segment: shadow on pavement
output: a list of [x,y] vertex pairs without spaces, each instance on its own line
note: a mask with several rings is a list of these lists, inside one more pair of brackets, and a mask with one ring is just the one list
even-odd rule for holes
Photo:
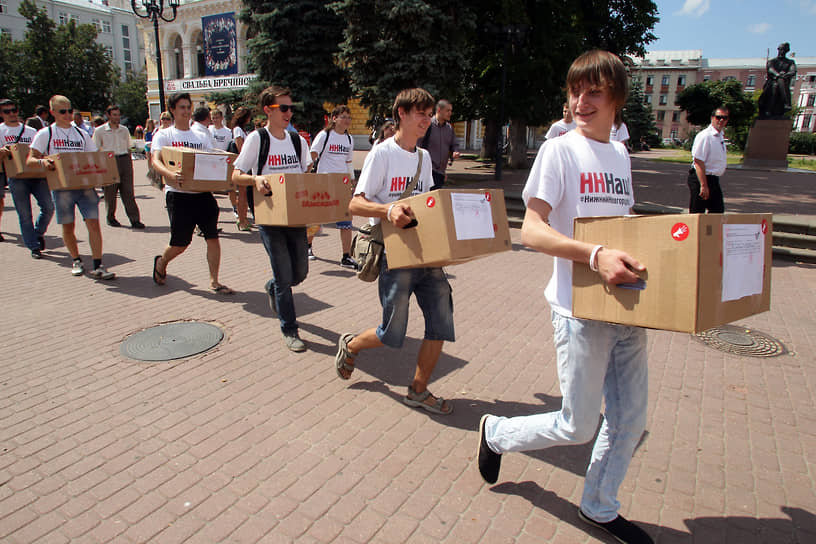
[[[243,291],[231,296],[224,296],[209,292],[201,293],[204,296],[210,296],[225,301],[240,302],[244,303],[245,310],[259,316],[277,319],[269,305],[268,294],[264,291]],[[303,316],[330,308],[330,305],[312,297],[305,293],[301,292],[297,292],[293,294],[295,308],[299,326],[304,327],[304,323],[300,322]],[[340,336],[335,333],[334,341],[336,346],[337,337]]]
[[[807,542],[816,530],[816,516],[802,509],[783,506],[779,509],[790,518],[754,518],[735,516],[690,518],[683,521],[689,529],[687,533],[673,529],[646,523],[633,519],[636,523],[654,538],[656,543],[667,542],[737,542],[744,544],[775,542]],[[490,488],[491,491],[507,495],[515,495],[526,499],[534,506],[604,542],[617,542],[601,530],[589,526],[577,516],[578,506],[541,487],[533,480],[518,483],[504,482]]]

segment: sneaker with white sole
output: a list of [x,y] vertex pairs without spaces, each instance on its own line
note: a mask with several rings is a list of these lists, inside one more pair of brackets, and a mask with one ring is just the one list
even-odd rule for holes
[[106,280],[110,280],[115,278],[115,273],[108,271],[104,266],[100,265],[99,267],[90,272],[91,276],[96,279]]
[[284,341],[288,349],[294,352],[303,352],[307,349],[305,344],[299,337],[297,332],[290,334],[284,334]]
[[341,267],[357,270],[358,268],[358,263],[354,259],[349,256],[343,256],[340,262]]
[[316,260],[316,256],[315,256],[311,247],[309,247],[308,250],[308,259],[311,260]]
[[71,272],[73,276],[79,276],[83,274],[84,272],[84,267],[82,261],[78,260],[74,260],[76,261],[73,261]]

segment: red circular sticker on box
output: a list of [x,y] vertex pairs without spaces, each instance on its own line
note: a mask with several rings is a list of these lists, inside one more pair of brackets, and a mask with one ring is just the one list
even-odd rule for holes
[[282,184],[283,184],[285,179],[284,175],[281,175],[279,178],[279,183]]
[[690,230],[687,224],[681,222],[681,223],[675,223],[671,230],[671,235],[674,240],[679,241],[683,241],[689,236]]
[[493,224],[494,233],[496,233],[498,231],[498,227],[496,223]]
[[486,191],[485,196],[487,202],[491,202],[492,198],[492,197],[491,193],[487,192]]
[[761,223],[761,230],[762,234],[766,234],[768,229],[767,221],[764,218]]
[[113,152],[109,152],[108,155],[109,158],[112,158],[114,156]]
[[434,197],[433,196],[429,196],[426,201],[426,206],[430,208],[433,208],[435,205],[436,201]]
[[349,183],[349,179],[348,176],[344,176],[343,178],[343,182],[344,184],[348,184]]

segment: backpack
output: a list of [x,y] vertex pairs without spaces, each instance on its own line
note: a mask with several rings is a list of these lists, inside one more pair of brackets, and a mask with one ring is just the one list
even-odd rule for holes
[[[45,154],[50,154],[50,144],[52,137],[52,125],[48,125],[48,140],[46,150],[49,152]],[[83,151],[85,147],[85,138],[82,132],[78,127],[74,125],[73,128],[75,128],[79,134],[80,138],[83,142]]]
[[[269,132],[265,129],[259,129],[258,131],[260,138],[260,145],[257,169],[256,167],[255,175],[261,175],[263,167],[268,155],[270,146],[270,139]],[[300,135],[287,130],[287,133],[296,152],[298,162],[300,165],[301,159],[301,153],[302,151]]]

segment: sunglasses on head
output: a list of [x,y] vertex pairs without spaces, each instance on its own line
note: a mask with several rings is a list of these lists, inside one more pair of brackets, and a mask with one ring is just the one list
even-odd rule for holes
[[10,109],[4,109],[1,111],[5,114],[12,114],[17,112],[18,111],[17,108],[14,108]]
[[718,120],[728,120],[730,116],[726,115],[715,115],[714,117]]
[[61,109],[55,111],[59,114],[73,113],[73,108],[69,108],[67,109]]
[[285,113],[289,111],[295,112],[295,107],[294,105],[278,104],[273,104],[268,107],[273,108],[279,108],[282,113]]

